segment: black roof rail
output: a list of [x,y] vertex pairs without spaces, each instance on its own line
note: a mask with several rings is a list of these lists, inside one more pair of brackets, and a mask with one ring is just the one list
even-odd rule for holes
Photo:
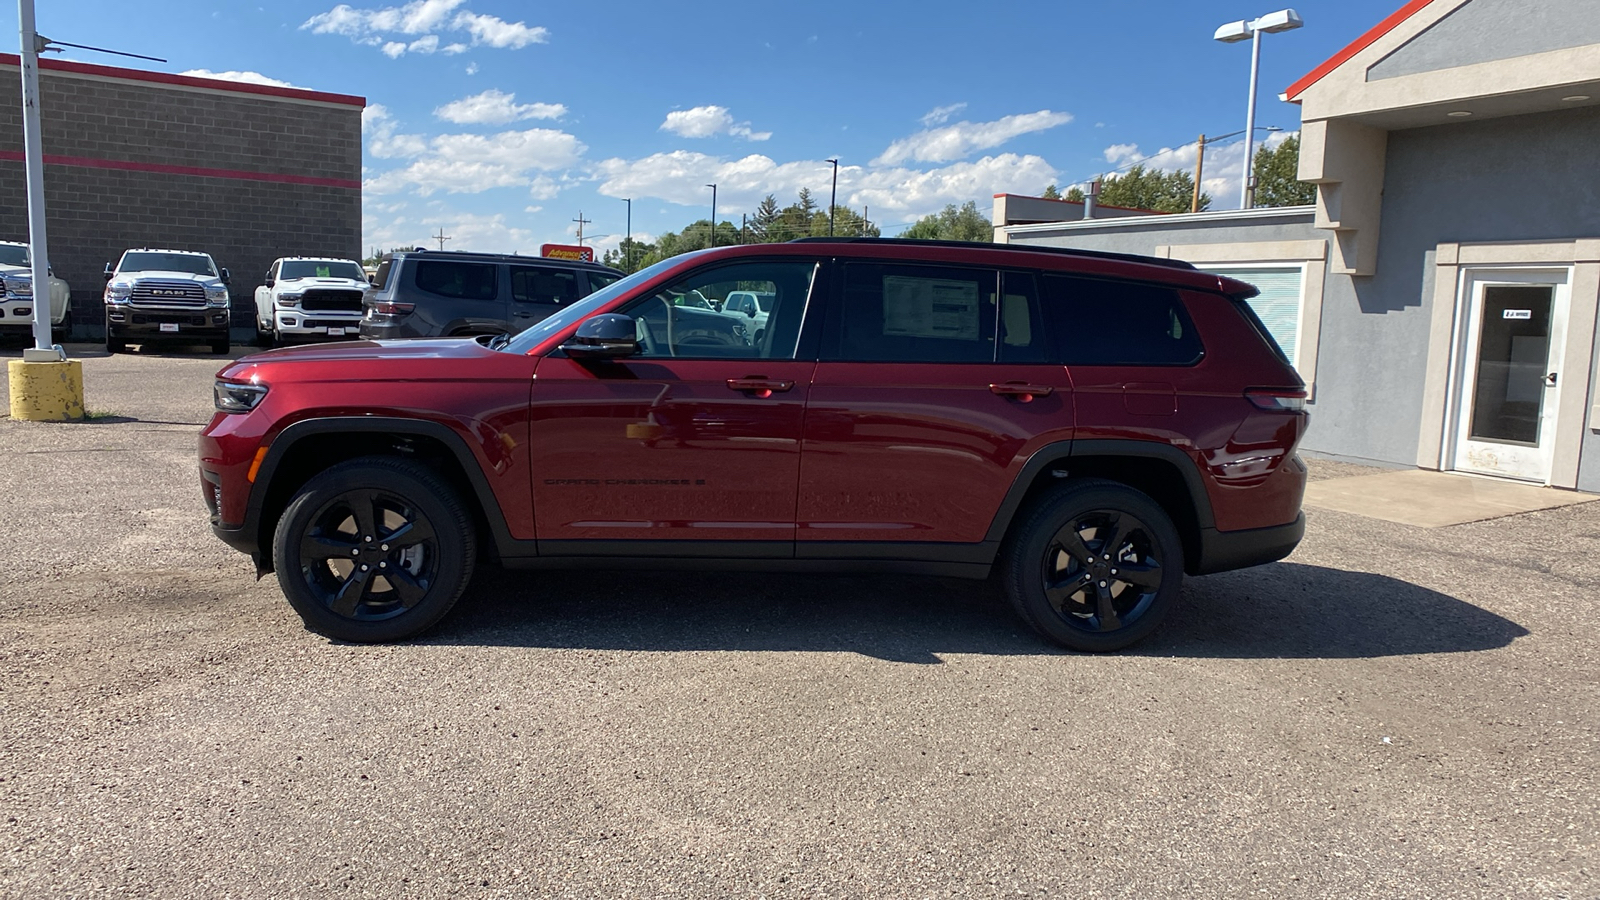
[[1086,258],[1125,261],[1185,270],[1196,269],[1191,263],[1181,260],[1133,254],[1071,248],[991,243],[949,240],[859,237],[805,237],[793,239],[789,243],[899,244],[921,246],[971,249],[978,248],[1019,252],[1032,252],[1056,254]]

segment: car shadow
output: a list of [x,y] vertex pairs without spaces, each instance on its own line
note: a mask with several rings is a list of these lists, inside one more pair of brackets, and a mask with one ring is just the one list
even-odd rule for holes
[[[941,654],[1038,655],[1064,652],[1037,636],[1013,614],[995,583],[932,577],[604,571],[496,572],[481,573],[454,613],[421,643],[672,652],[689,650],[851,652],[889,661],[938,665]],[[1233,658],[1360,658],[1488,650],[1505,646],[1529,632],[1514,622],[1447,595],[1385,576],[1292,563],[1278,563],[1249,570],[1188,580],[1178,608],[1155,634],[1125,653],[1158,657]]]

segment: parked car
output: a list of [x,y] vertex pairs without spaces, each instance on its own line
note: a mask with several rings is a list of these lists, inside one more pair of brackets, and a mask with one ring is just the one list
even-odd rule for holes
[[[0,241],[0,328],[9,331],[29,331],[32,327],[34,296],[29,245],[21,242]],[[49,318],[54,339],[58,342],[65,337],[70,306],[70,289],[68,284],[50,271],[47,275],[49,282]]]
[[[215,533],[271,572],[309,629],[346,641],[388,641],[412,636],[435,624],[459,598],[481,557],[515,568],[614,567],[904,572],[983,578],[996,571],[1018,615],[1050,640],[1081,651],[1118,650],[1149,634],[1176,603],[1183,577],[1280,560],[1301,540],[1306,469],[1295,453],[1307,424],[1304,385],[1246,301],[1256,289],[1173,260],[1065,250],[898,240],[826,239],[719,248],[672,257],[568,305],[514,337],[344,344],[271,351],[229,364],[215,382],[217,412],[200,437],[201,483]],[[681,296],[726,297],[731,289],[771,295],[764,339],[730,328],[740,318],[676,304]]]
[[418,249],[385,255],[363,300],[365,311],[359,330],[362,338],[379,339],[516,333],[621,278],[623,273],[605,266],[576,260]]
[[209,253],[194,251],[162,249],[132,249],[125,251],[115,266],[108,262],[105,269],[106,350],[110,353],[125,352],[128,343],[207,343],[215,354],[227,354],[230,348],[229,270],[218,268]]
[[754,341],[760,341],[764,335],[772,300],[772,295],[759,292],[743,290],[736,290],[728,293],[727,297],[723,300],[721,308],[724,312],[745,316],[748,320],[748,328]]
[[275,260],[267,272],[263,284],[255,288],[256,326],[259,341],[270,345],[292,339],[336,338],[354,337],[358,333],[363,313],[362,298],[370,283],[360,264],[354,260],[331,258],[290,257]]

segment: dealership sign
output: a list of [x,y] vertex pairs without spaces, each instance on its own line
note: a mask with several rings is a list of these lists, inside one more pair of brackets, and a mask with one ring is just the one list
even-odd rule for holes
[[586,246],[560,245],[556,244],[542,244],[540,253],[543,257],[594,262],[594,252],[592,247]]

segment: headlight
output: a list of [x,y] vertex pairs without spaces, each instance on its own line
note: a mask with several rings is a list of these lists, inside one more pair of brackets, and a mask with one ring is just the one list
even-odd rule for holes
[[298,305],[301,299],[301,294],[281,294],[277,296],[277,301],[280,305],[292,307]]
[[208,304],[215,306],[220,306],[227,305],[229,297],[226,287],[220,286],[206,286],[205,291],[206,297]]
[[268,388],[264,385],[218,381],[214,385],[214,404],[218,410],[229,413],[243,413],[254,409],[266,395]]
[[33,293],[31,280],[26,280],[12,279],[5,282],[6,289],[10,294],[21,297],[31,297]]
[[132,286],[125,284],[118,285],[114,283],[107,286],[104,296],[106,301],[115,304],[125,304],[129,302],[132,291]]

